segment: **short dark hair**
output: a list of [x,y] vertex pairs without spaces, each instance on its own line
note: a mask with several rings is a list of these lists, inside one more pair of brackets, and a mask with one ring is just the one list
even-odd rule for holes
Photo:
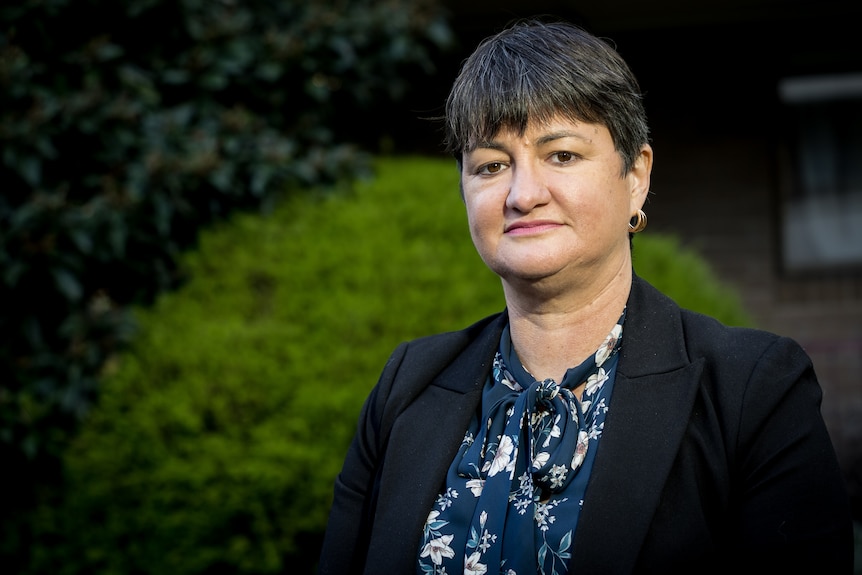
[[482,141],[488,141],[504,128],[513,129],[522,134],[530,121],[546,122],[559,114],[577,121],[604,125],[609,131],[615,146],[623,161],[623,175],[630,171],[644,144],[648,143],[649,131],[638,82],[627,64],[612,46],[581,28],[566,22],[531,19],[519,21],[493,36],[486,38],[464,62],[448,96],[445,113],[445,148],[461,162],[462,154],[472,150]]

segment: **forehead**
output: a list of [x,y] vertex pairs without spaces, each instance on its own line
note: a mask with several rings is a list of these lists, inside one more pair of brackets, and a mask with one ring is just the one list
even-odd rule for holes
[[531,121],[522,130],[515,126],[503,126],[487,138],[477,137],[469,152],[478,148],[497,147],[505,143],[517,143],[530,146],[538,146],[564,139],[571,139],[592,145],[613,144],[609,130],[603,124],[591,123],[571,119],[564,116],[556,116],[546,121]]

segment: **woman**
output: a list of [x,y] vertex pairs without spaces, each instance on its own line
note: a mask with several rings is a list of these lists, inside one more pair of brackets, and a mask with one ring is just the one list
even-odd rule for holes
[[568,23],[520,22],[483,42],[463,66],[446,103],[446,142],[457,160],[471,236],[482,259],[502,280],[507,309],[462,331],[405,342],[393,352],[363,409],[357,433],[335,486],[335,495],[320,561],[320,573],[509,573],[643,573],[765,572],[848,573],[852,570],[852,526],[844,485],[819,408],[821,393],[809,358],[794,341],[761,331],[725,327],[712,319],[683,309],[633,274],[631,236],[643,229],[653,156],[637,82],[619,55],[603,42]]

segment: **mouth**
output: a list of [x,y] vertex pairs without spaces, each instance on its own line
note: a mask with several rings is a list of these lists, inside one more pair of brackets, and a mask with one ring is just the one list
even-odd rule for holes
[[511,236],[519,236],[536,234],[560,227],[560,224],[552,221],[522,221],[514,222],[504,228],[504,233]]

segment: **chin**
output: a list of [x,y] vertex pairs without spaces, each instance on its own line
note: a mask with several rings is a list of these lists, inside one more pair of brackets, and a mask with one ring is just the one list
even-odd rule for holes
[[522,266],[518,267],[506,266],[505,267],[491,268],[495,273],[503,279],[511,283],[525,282],[528,283],[534,283],[549,279],[555,276],[558,270],[554,269],[541,268],[537,266]]

